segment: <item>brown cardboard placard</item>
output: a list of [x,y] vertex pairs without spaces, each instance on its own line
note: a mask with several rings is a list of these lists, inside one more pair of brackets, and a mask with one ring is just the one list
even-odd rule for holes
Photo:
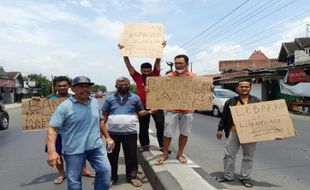
[[241,144],[245,143],[256,142],[260,141],[273,140],[276,138],[281,138],[295,136],[295,132],[293,126],[292,120],[290,119],[288,110],[286,104],[284,100],[275,100],[273,101],[269,101],[238,106],[231,106],[230,108],[234,123],[236,127],[239,139]]
[[212,103],[213,97],[212,93],[213,79],[208,77],[147,77],[147,86],[148,90],[146,103],[148,108],[167,109],[174,109],[193,110],[197,109],[208,110],[212,110]]
[[161,58],[163,55],[163,48],[162,44],[164,40],[164,27],[162,24],[146,23],[129,23],[131,24],[126,24],[123,32],[121,36],[120,44],[124,46],[121,50],[121,55],[124,56],[142,57],[147,58]]
[[46,129],[49,127],[49,122],[50,118],[55,110],[66,98],[58,98],[54,100],[52,100],[44,98],[37,98],[33,99],[28,99],[22,100],[22,130],[25,131],[34,131]]

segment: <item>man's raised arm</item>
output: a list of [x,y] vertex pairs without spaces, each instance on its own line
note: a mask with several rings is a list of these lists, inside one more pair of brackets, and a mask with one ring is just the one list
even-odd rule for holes
[[[133,66],[131,64],[128,56],[124,56],[123,58],[129,73],[131,76],[134,74],[135,70]],[[124,46],[120,44],[118,44],[119,49],[121,49],[125,47],[126,46]]]

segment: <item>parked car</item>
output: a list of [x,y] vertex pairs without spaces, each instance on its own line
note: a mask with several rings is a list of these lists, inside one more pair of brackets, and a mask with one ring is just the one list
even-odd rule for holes
[[230,98],[237,96],[238,94],[230,90],[226,89],[214,89],[213,98],[212,114],[216,117],[218,117],[222,114],[224,105],[226,101]]
[[8,129],[9,125],[9,115],[2,102],[0,100],[0,130],[3,130]]

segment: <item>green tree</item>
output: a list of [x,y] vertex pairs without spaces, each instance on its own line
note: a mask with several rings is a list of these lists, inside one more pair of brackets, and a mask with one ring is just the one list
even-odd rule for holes
[[43,75],[41,74],[30,74],[26,77],[30,80],[31,79],[37,82],[38,84],[37,88],[40,88],[41,89],[37,95],[46,97],[47,96],[51,94],[52,92],[52,82]]
[[102,92],[106,92],[107,90],[105,85],[100,85],[94,84],[92,87],[92,92],[96,92],[101,91]]
[[136,93],[136,85],[130,84],[130,92],[135,93]]

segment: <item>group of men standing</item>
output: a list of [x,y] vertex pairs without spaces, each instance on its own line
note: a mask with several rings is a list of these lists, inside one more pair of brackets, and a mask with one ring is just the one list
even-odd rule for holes
[[[57,107],[50,120],[47,135],[47,140],[48,164],[59,169],[60,176],[56,178],[62,182],[66,177],[69,190],[73,190],[82,189],[81,182],[82,173],[88,172],[84,166],[86,158],[95,171],[95,177],[94,190],[107,189],[118,180],[118,161],[120,145],[122,145],[125,157],[126,173],[126,178],[133,186],[140,187],[142,183],[137,176],[138,169],[137,152],[137,142],[136,115],[138,115],[139,126],[139,140],[143,151],[148,149],[150,145],[149,134],[149,130],[150,116],[154,119],[157,132],[157,138],[159,147],[163,154],[156,163],[162,164],[168,157],[170,143],[172,135],[175,133],[176,127],[180,125],[180,136],[179,140],[180,148],[178,152],[177,157],[182,164],[187,162],[183,152],[192,123],[192,110],[166,110],[172,115],[165,118],[163,110],[151,109],[146,109],[146,78],[149,76],[160,76],[160,58],[156,59],[153,70],[151,63],[143,63],[141,66],[141,73],[137,72],[131,64],[129,58],[125,56],[124,61],[131,77],[135,81],[137,88],[137,95],[129,91],[130,83],[129,79],[125,77],[117,77],[115,85],[117,91],[105,100],[104,105],[100,108],[98,102],[90,96],[92,83],[88,77],[80,76],[73,79],[71,88],[74,94],[66,99],[62,104]],[[188,70],[188,57],[185,55],[180,55],[175,57],[176,69],[170,76],[196,76]],[[66,176],[64,176],[64,170],[60,169],[59,164],[63,166],[62,155],[66,164]],[[62,144],[62,150],[57,150],[59,140]],[[58,97],[61,97],[61,90],[56,88]],[[120,44],[118,48],[124,48]],[[105,142],[101,140],[103,135]],[[162,46],[166,46],[165,41]]]
[[[143,63],[141,66],[141,73],[137,72],[131,64],[129,58],[124,55],[124,61],[131,77],[135,81],[138,95],[130,92],[130,82],[128,78],[124,77],[117,78],[115,84],[116,92],[105,99],[104,105],[100,108],[98,101],[90,96],[92,83],[88,77],[80,76],[73,79],[71,88],[74,94],[66,99],[62,104],[57,107],[50,121],[47,136],[47,148],[48,156],[47,161],[50,166],[59,168],[58,165],[64,163],[61,159],[63,155],[66,165],[66,176],[64,176],[64,171],[60,169],[60,176],[62,176],[62,182],[66,177],[69,190],[78,190],[82,189],[81,180],[82,173],[88,172],[86,168],[82,169],[86,159],[95,171],[95,177],[94,190],[106,190],[118,181],[118,162],[120,147],[122,145],[124,153],[126,169],[126,178],[133,186],[138,187],[142,185],[142,183],[137,176],[138,169],[137,152],[137,145],[138,133],[136,127],[137,120],[136,115],[138,115],[139,127],[139,139],[142,150],[148,150],[150,145],[148,130],[151,115],[155,122],[158,144],[160,149],[163,153],[156,161],[157,165],[163,164],[169,157],[169,147],[173,136],[178,127],[180,132],[178,145],[179,147],[176,157],[180,163],[187,163],[187,159],[183,153],[185,147],[192,128],[193,114],[193,110],[167,110],[164,114],[164,110],[151,109],[147,109],[146,104],[146,94],[148,90],[146,87],[146,80],[148,76],[160,76],[160,58],[156,59],[153,70],[151,63]],[[229,106],[239,105],[247,103],[253,103],[259,101],[257,98],[249,95],[251,84],[249,81],[240,81],[236,89],[240,96],[228,101],[225,105],[223,117],[220,123],[216,138],[221,139],[223,129],[228,139],[225,148],[225,157],[224,159],[225,175],[218,180],[221,182],[233,180],[235,158],[240,145],[237,134],[234,127],[229,110]],[[241,180],[245,186],[251,187],[252,183],[248,180],[252,165],[255,148],[255,144],[242,147],[245,157],[242,165]],[[182,54],[176,56],[174,60],[175,71],[171,72],[168,76],[173,77],[193,77],[197,75],[188,70],[189,59],[186,55]],[[62,143],[62,150],[58,151],[56,143],[57,135],[61,135]],[[60,89],[57,96],[61,95]],[[119,49],[125,46],[119,45]],[[103,135],[105,141],[101,140]],[[164,41],[163,46],[166,45]]]

